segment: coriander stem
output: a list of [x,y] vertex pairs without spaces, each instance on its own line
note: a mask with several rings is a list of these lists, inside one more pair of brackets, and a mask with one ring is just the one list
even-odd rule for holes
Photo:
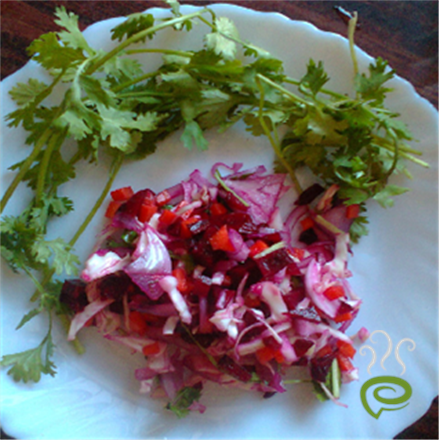
[[223,180],[218,170],[216,170],[214,176],[219,183],[226,191],[231,193],[235,197],[245,206],[248,207],[250,206],[247,201],[246,201],[243,199],[234,191],[226,185],[226,184]]
[[110,173],[108,181],[104,187],[102,192],[91,210],[72,238],[69,242],[69,246],[73,246],[87,227],[102,204],[111,188],[114,180],[122,164],[123,160],[123,154],[118,154],[114,159]]
[[264,90],[260,82],[260,78],[259,77],[263,75],[256,74],[256,82],[260,92],[259,114],[258,115],[259,121],[264,131],[270,142],[275,153],[279,160],[288,172],[298,193],[302,193],[302,189],[293,169],[284,157],[278,145],[273,138],[269,129],[265,122],[264,117],[262,112],[264,104],[265,99],[265,95]]
[[24,271],[28,276],[31,279],[40,295],[44,295],[45,293],[45,291],[43,287],[40,282],[36,279],[30,270],[25,266],[22,267]]
[[149,79],[159,74],[159,73],[160,72],[156,71],[155,72],[151,72],[143,75],[137,78],[135,78],[131,80],[121,84],[116,87],[112,88],[111,90],[116,93],[124,89],[147,79]]
[[358,17],[358,13],[354,10],[352,17],[349,21],[348,28],[348,36],[350,52],[353,64],[354,73],[354,77],[358,75],[359,72],[358,63],[355,51],[354,35],[357,24]]
[[0,213],[2,213],[10,198],[19,184],[23,179],[26,174],[41,151],[51,134],[51,130],[49,126],[43,133],[40,137],[35,145],[33,150],[21,166],[20,169],[7,189],[4,194],[1,200],[0,205]]
[[193,18],[199,16],[207,10],[205,9],[199,11],[169,20],[156,25],[139,32],[133,35],[121,43],[109,52],[104,56],[96,61],[96,63],[89,68],[86,73],[90,75],[97,71],[101,67],[109,60],[120,53],[127,47],[135,43],[156,32],[165,28],[174,26],[180,23]]
[[48,141],[46,150],[44,152],[43,157],[41,162],[37,180],[35,202],[37,205],[41,199],[44,191],[47,178],[47,171],[53,151],[54,151],[60,148],[66,137],[66,131],[53,134]]
[[[324,88],[322,88],[318,91],[320,92],[327,95],[332,96],[332,97],[345,100],[346,96],[340,93],[335,92]],[[294,85],[299,86],[301,82],[298,80],[288,77],[284,78],[285,83],[293,84]]]
[[135,49],[127,50],[125,53],[129,55],[133,54],[146,53],[161,53],[165,54],[174,55],[190,58],[194,55],[192,52],[176,50],[166,49],[165,49],[143,48],[145,49]]
[[259,79],[263,81],[282,93],[286,95],[293,100],[298,102],[306,106],[310,106],[314,105],[312,103],[301,98],[295,94],[286,89],[280,85],[261,74],[257,73],[256,76]]

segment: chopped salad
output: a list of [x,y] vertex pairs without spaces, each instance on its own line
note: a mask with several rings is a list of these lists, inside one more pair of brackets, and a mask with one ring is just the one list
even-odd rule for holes
[[[80,279],[65,280],[60,299],[74,312],[67,338],[72,341],[83,327],[94,326],[106,338],[144,356],[144,366],[134,371],[141,392],[168,399],[167,407],[182,417],[192,410],[204,412],[205,407],[200,400],[203,387],[208,380],[225,386],[260,392],[265,397],[284,392],[289,382],[285,377],[292,367],[305,368],[318,396],[339,402],[340,384],[357,379],[357,370],[352,362],[355,352],[353,340],[345,333],[359,311],[361,302],[348,284],[349,227],[360,212],[355,205],[346,206],[337,194],[336,184],[325,190],[318,184],[311,185],[292,203],[285,174],[271,174],[262,166],[243,170],[241,164],[216,163],[207,178],[197,169],[184,181],[157,194],[148,188],[135,192],[129,186],[111,192],[112,199],[105,213],[108,221],[83,269]],[[290,212],[283,218],[280,207],[286,201]],[[357,336],[367,339],[367,331],[363,328]]]

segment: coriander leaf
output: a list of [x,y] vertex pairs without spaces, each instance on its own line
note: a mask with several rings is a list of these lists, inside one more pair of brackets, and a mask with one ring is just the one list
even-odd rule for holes
[[[152,14],[134,13],[135,14],[128,15],[126,20],[111,30],[112,34],[111,39],[121,41],[125,38],[128,38],[144,30],[151,28],[154,24],[154,18]],[[148,38],[152,39],[154,34],[149,34]],[[147,37],[145,37],[139,41],[145,42]]]
[[201,151],[207,150],[208,146],[208,142],[205,138],[202,130],[198,123],[194,120],[186,121],[185,125],[184,130],[180,138],[183,143],[183,146],[189,150],[191,150],[193,146],[193,141],[195,144]]
[[178,0],[164,0],[171,8],[172,13],[175,17],[179,17],[181,16],[180,7],[180,2],[179,4]]
[[39,203],[32,207],[29,214],[29,226],[34,229],[45,233],[47,224],[50,218],[54,216],[62,216],[73,210],[73,203],[68,197],[59,197],[55,195],[45,194],[41,199]]
[[[176,0],[165,0],[166,3],[171,7],[171,11],[174,17],[179,18],[177,17],[182,17],[182,13],[180,11],[180,3]],[[186,27],[187,31],[190,31],[192,28],[192,20],[189,19],[175,25],[173,27],[177,30],[183,29],[181,28]]]
[[234,40],[239,39],[239,34],[237,29],[232,21],[226,17],[217,17],[214,22],[216,30],[206,35],[205,40],[207,49],[213,50],[215,54],[219,55],[226,60],[232,60],[235,58],[237,50],[237,46]]
[[103,140],[109,138],[109,143],[111,147],[117,148],[122,151],[126,151],[131,139],[129,131],[124,128],[129,127],[131,123],[133,123],[136,113],[128,111],[120,110],[115,107],[107,107],[100,105],[98,105],[99,114],[101,118],[101,126],[100,135]]
[[40,97],[43,92],[48,88],[48,85],[38,80],[30,77],[27,83],[17,83],[9,92],[13,100],[20,106],[24,106],[29,104],[33,102]]
[[79,141],[83,139],[88,135],[92,133],[93,129],[100,125],[100,122],[98,116],[84,105],[80,103],[77,105],[73,105],[64,112],[54,123],[54,125],[62,129],[67,128],[70,136],[72,136],[75,140]]
[[361,237],[368,235],[368,231],[367,224],[369,223],[366,217],[364,216],[360,216],[356,218],[355,218],[351,225],[349,232],[350,240],[354,243],[358,243]]
[[62,27],[63,27],[67,30],[65,31],[58,32],[59,38],[67,45],[74,49],[84,50],[89,56],[93,56],[95,52],[89,45],[86,40],[84,36],[80,30],[78,24],[78,16],[71,12],[68,13],[64,7],[56,8],[55,15],[59,18],[54,22]]
[[143,74],[142,66],[136,59],[128,58],[114,57],[109,60],[104,64],[103,69],[106,74],[111,78],[111,77],[122,83],[133,79],[139,77]]
[[313,59],[310,60],[307,66],[307,73],[303,77],[300,82],[300,90],[306,94],[309,90],[314,97],[326,83],[330,79],[324,69],[322,61],[321,61],[316,65]]
[[57,38],[56,33],[50,32],[39,37],[38,39],[34,40],[28,48],[28,54],[45,68],[48,70],[57,69],[66,70],[72,63],[84,61],[85,57],[82,50],[66,46],[61,45]]
[[[56,373],[54,364],[50,359],[53,353],[54,344],[53,344],[50,331],[43,341],[35,348],[9,355],[5,355],[0,362],[0,366],[6,367],[12,365],[8,372],[16,382],[21,381],[26,383],[30,380],[37,383],[41,378],[41,374],[49,374],[53,377]],[[45,349],[45,355],[43,352]]]
[[366,190],[359,188],[354,188],[350,187],[342,186],[338,192],[339,197],[346,200],[346,204],[360,204],[364,202],[369,199],[370,195]]
[[36,261],[30,249],[33,243],[37,240],[41,239],[41,235],[37,230],[30,228],[26,222],[26,214],[24,211],[20,216],[14,217],[12,216],[4,217],[0,223],[1,243],[1,252],[2,256],[7,262],[13,271],[18,273],[18,269],[26,267],[37,270],[41,268],[41,264]]
[[40,239],[34,242],[31,248],[37,262],[44,264],[48,264],[50,259],[51,264],[58,275],[64,272],[68,275],[73,275],[77,274],[78,266],[80,262],[78,257],[72,253],[72,247],[61,238],[57,238],[53,240],[47,240]]
[[168,115],[162,114],[160,115],[156,112],[148,112],[143,114],[138,114],[136,118],[132,120],[125,125],[126,128],[136,129],[142,131],[152,131],[156,129],[158,124]]
[[391,129],[396,135],[399,139],[412,140],[413,138],[411,131],[409,129],[405,123],[400,120],[388,117],[383,124],[383,125],[387,130]]
[[197,384],[200,386],[195,386],[191,387],[187,386],[178,391],[177,395],[173,402],[171,402],[166,405],[166,409],[171,410],[178,418],[182,418],[186,416],[191,412],[189,408],[192,404],[200,399],[201,395],[201,384]]
[[156,151],[157,147],[157,136],[155,133],[147,132],[142,132],[141,137],[136,145],[135,150],[127,155],[127,158],[134,160],[141,160],[152,154]]
[[41,313],[42,309],[39,307],[31,310],[23,316],[23,317],[18,325],[17,324],[16,330],[20,329],[23,326],[29,321],[36,316]]
[[382,206],[386,208],[393,206],[394,202],[391,198],[393,196],[399,195],[409,191],[409,189],[395,185],[388,185],[379,192],[373,196],[373,199],[378,202]]
[[359,74],[355,77],[354,84],[356,90],[365,101],[373,100],[374,105],[380,105],[383,103],[386,93],[393,89],[383,87],[384,83],[394,77],[394,70],[388,70],[388,62],[379,57],[374,61],[376,62],[369,65],[369,78],[364,74]]
[[109,106],[114,105],[114,94],[108,89],[108,85],[105,81],[99,80],[90,76],[84,75],[79,75],[79,83],[82,89],[86,94],[88,99],[95,103],[103,104],[105,106]]

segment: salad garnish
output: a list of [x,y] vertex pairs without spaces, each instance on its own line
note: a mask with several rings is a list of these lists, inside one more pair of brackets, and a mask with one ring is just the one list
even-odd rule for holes
[[[313,296],[310,300],[319,308],[287,309],[292,318],[302,320],[304,335],[324,324],[317,319],[341,319],[335,306],[341,301],[341,290],[335,288],[325,294],[315,287],[327,269],[342,279],[347,248],[367,232],[366,201],[374,200],[384,207],[392,206],[394,196],[407,192],[406,188],[388,182],[393,173],[410,174],[404,163],[406,159],[422,166],[428,166],[418,157],[421,153],[407,144],[413,138],[397,113],[385,108],[385,98],[390,89],[386,84],[395,74],[380,57],[370,64],[368,72],[355,72],[350,96],[324,88],[329,79],[322,63],[310,59],[305,76],[298,79],[289,77],[281,61],[263,49],[241,39],[238,30],[230,19],[218,16],[211,8],[202,8],[184,15],[177,0],[168,0],[170,18],[158,19],[149,13],[133,14],[111,31],[115,47],[108,51],[93,48],[79,30],[77,17],[62,7],[57,9],[55,21],[63,30],[42,35],[30,45],[28,52],[32,59],[48,72],[50,81],[46,82],[32,78],[9,91],[17,109],[6,116],[10,127],[22,127],[28,134],[26,143],[31,150],[27,158],[9,167],[15,174],[0,202],[2,214],[20,184],[28,185],[33,195],[28,205],[19,215],[3,215],[0,226],[2,257],[13,271],[23,273],[33,281],[36,289],[30,300],[34,306],[18,324],[17,329],[42,312],[49,317],[48,331],[39,345],[23,352],[3,355],[0,365],[6,367],[16,381],[39,381],[42,374],[56,375],[56,368],[52,360],[54,346],[51,335],[52,321],[57,315],[70,330],[70,338],[80,353],[83,349],[70,322],[69,309],[61,299],[65,278],[78,274],[80,262],[74,251],[75,244],[111,191],[114,179],[125,161],[143,160],[160,148],[160,141],[181,129],[181,146],[202,152],[209,147],[204,132],[214,128],[221,132],[242,119],[248,132],[256,136],[265,135],[276,154],[275,171],[288,174],[300,196],[296,210],[286,222],[288,228],[302,227],[300,242],[312,247],[321,242],[321,231],[336,240],[333,260],[321,249],[326,258],[313,261],[303,281]],[[191,310],[174,283],[180,278],[167,272],[178,256],[159,244],[153,248],[157,255],[145,255],[144,246],[151,241],[162,242],[154,228],[139,226],[160,214],[169,225],[184,214],[185,206],[180,213],[165,205],[181,196],[178,185],[161,194],[154,207],[142,204],[141,223],[131,214],[122,218],[118,227],[124,230],[113,249],[88,261],[83,277],[91,284],[101,277],[102,266],[111,271],[116,267],[132,280],[139,282],[143,275],[136,263],[142,257],[159,280],[152,278],[157,293],[165,291],[179,315],[170,315],[165,328],[171,335],[193,326]],[[102,184],[102,192],[73,235],[48,239],[46,232],[52,219],[65,216],[74,209],[74,201],[60,191],[66,182],[76,177],[76,167],[79,162],[101,163],[109,157],[108,181]],[[195,23],[206,28],[202,50],[150,49],[147,42],[164,29],[189,33]],[[262,298],[273,325],[257,311],[251,317],[254,328],[265,332],[282,346],[276,319],[285,312],[277,310],[279,286],[268,284],[252,293],[256,300]],[[264,276],[277,277],[272,271],[275,260],[290,257],[288,241],[269,241],[263,235],[250,259]],[[237,205],[226,209],[251,210],[250,228],[269,222],[253,200],[240,195],[242,179],[225,179],[215,171],[222,193]],[[209,245],[216,252],[236,253],[247,252],[234,228],[227,226],[210,237]],[[117,299],[94,300],[87,305],[81,291],[81,282],[71,286],[84,307],[82,318],[105,312]],[[333,354],[327,352],[324,363],[313,366],[323,392],[337,398],[333,383],[323,383],[324,372],[336,368]],[[188,402],[196,406],[199,384],[193,384],[191,388],[181,390],[170,405],[184,412]],[[136,57],[147,57],[151,53],[162,53],[163,63],[157,70],[145,72]],[[304,191],[295,172],[305,166],[315,175],[318,185]],[[216,368],[216,375],[240,371],[230,356],[216,366],[207,358],[206,368]],[[108,208],[108,216],[114,219],[126,202],[126,191],[120,191]],[[317,211],[302,219],[315,193],[322,194]],[[208,328],[225,326],[228,318],[220,315],[212,322],[203,318],[200,322]],[[241,354],[251,349],[243,336],[236,350]],[[188,271],[193,259],[180,254],[182,268]],[[347,308],[342,322],[349,322],[356,309]],[[355,21],[351,21],[349,33],[350,44],[353,49]],[[234,332],[233,308],[226,331]],[[189,231],[203,227],[201,223],[182,226]],[[220,280],[210,275],[212,285],[221,285]],[[164,350],[161,341],[149,350]],[[246,285],[233,287],[241,296]],[[249,380],[250,384],[263,388],[267,385]],[[343,219],[340,224],[334,219],[340,212]],[[82,320],[76,317],[73,322],[80,328]],[[51,98],[64,90],[60,100]],[[141,341],[130,339],[134,348]],[[335,340],[347,341],[336,333]],[[270,376],[276,389],[281,386]],[[350,223],[348,236],[344,223]],[[166,311],[167,304],[156,304]],[[356,67],[355,50],[351,53]],[[222,207],[211,205],[211,211]],[[286,350],[282,358],[289,359]]]

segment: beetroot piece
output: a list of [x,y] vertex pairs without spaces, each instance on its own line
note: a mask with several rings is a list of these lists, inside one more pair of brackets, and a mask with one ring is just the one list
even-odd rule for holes
[[289,265],[294,262],[291,257],[286,248],[283,248],[272,251],[267,254],[260,257],[256,256],[255,260],[259,269],[264,277],[269,277],[276,274],[281,270]]
[[242,382],[246,382],[250,381],[252,376],[251,373],[228,356],[224,354],[220,359],[218,363],[219,368],[223,370],[228,374]]
[[71,280],[66,280],[63,284],[60,296],[60,302],[66,304],[70,309],[76,313],[81,312],[85,307],[88,303],[86,292],[86,285],[83,281],[76,279]]
[[317,183],[312,185],[302,192],[299,196],[295,203],[297,206],[307,205],[314,201],[314,199],[324,192],[324,188],[319,184],[318,185]]

